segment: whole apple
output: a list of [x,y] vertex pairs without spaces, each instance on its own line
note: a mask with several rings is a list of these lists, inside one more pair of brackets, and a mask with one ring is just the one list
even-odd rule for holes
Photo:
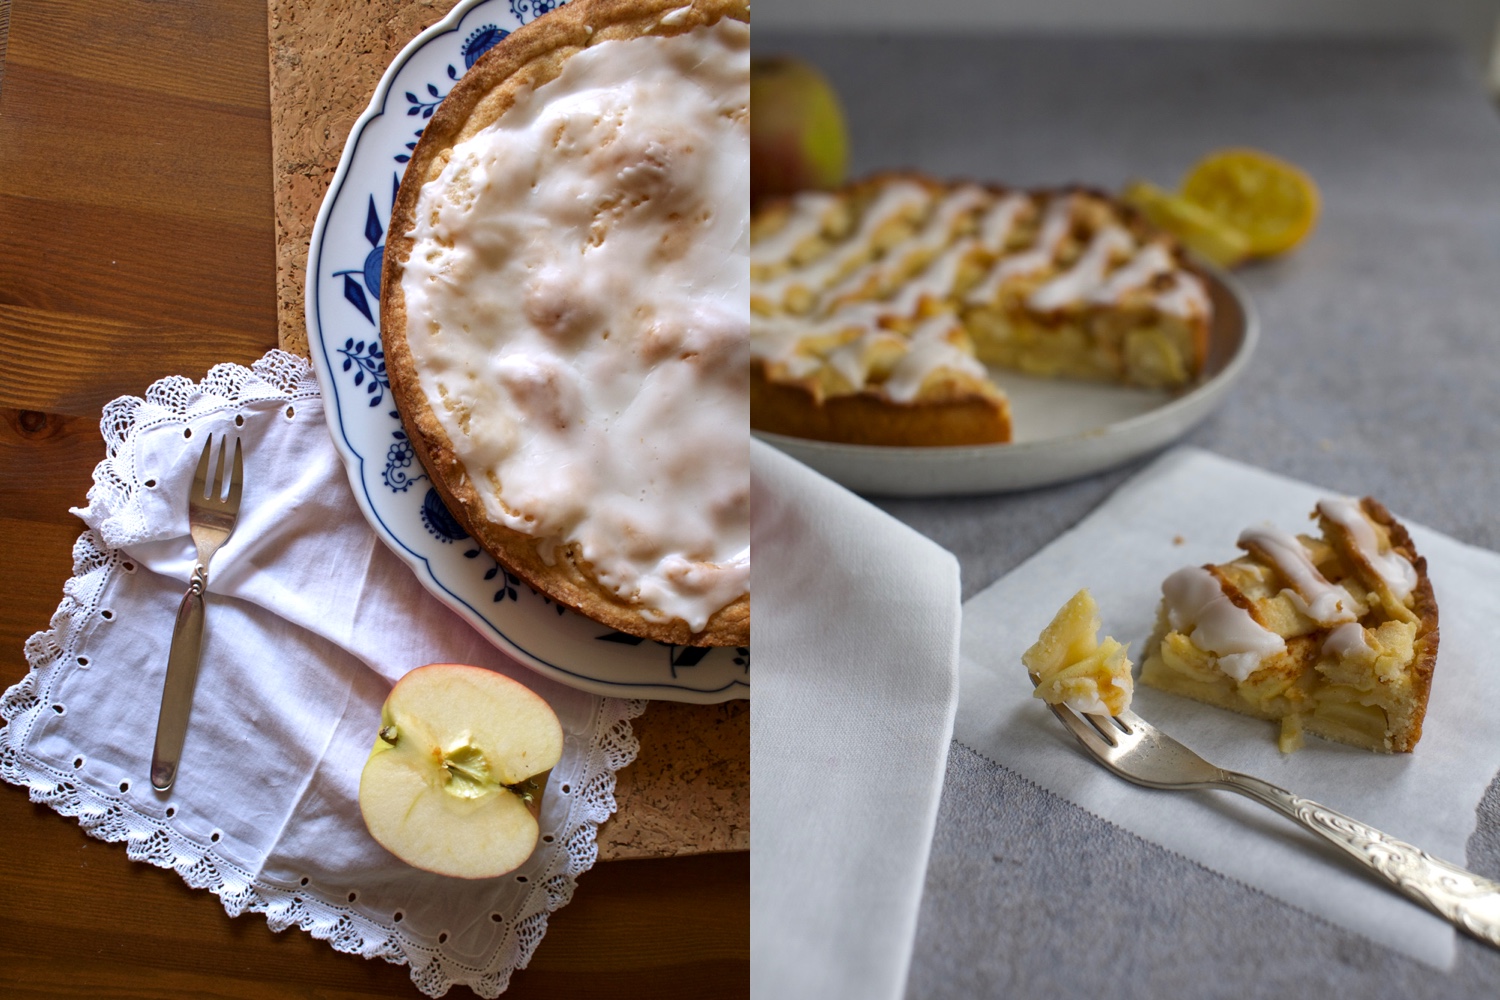
[[791,194],[802,190],[835,188],[845,180],[848,155],[847,133],[843,113],[837,97],[827,80],[812,66],[786,55],[753,58],[751,68],[751,203],[766,197]]

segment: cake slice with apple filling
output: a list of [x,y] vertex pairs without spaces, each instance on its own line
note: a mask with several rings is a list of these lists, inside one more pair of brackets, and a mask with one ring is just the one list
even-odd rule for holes
[[1320,501],[1313,514],[1321,535],[1293,535],[1270,524],[1245,530],[1237,542],[1246,555],[1222,564],[1183,568],[1165,579],[1156,632],[1147,645],[1140,680],[1152,687],[1281,724],[1279,747],[1289,753],[1301,745],[1303,732],[1374,751],[1411,752],[1420,738],[1438,647],[1438,611],[1426,564],[1403,525],[1374,499],[1331,498]]

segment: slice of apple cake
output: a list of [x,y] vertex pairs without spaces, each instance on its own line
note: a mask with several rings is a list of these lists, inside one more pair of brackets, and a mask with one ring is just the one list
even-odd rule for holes
[[1322,536],[1294,535],[1270,525],[1245,530],[1237,543],[1247,554],[1224,564],[1185,568],[1166,578],[1156,634],[1148,643],[1140,679],[1147,685],[1260,718],[1281,721],[1280,749],[1289,753],[1301,745],[1302,731],[1378,752],[1410,752],[1420,738],[1438,646],[1438,612],[1425,561],[1418,555],[1405,527],[1374,499],[1332,498],[1319,502],[1314,513]]
[[759,207],[751,220],[752,427],[778,433],[855,443],[933,445],[1003,442],[1011,438],[1010,407],[984,366],[995,365],[1038,376],[1088,379],[1170,389],[1190,383],[1202,371],[1212,307],[1204,282],[1172,239],[1105,194],[1077,188],[1026,192],[893,173],[878,175],[831,193],[807,193]]

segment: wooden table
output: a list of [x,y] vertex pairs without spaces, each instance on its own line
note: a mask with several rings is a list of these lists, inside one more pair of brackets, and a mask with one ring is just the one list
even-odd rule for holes
[[[82,503],[103,448],[97,425],[103,403],[172,373],[198,378],[215,362],[249,363],[277,344],[272,173],[264,0],[192,0],[144,5],[111,0],[0,0],[0,467],[0,543],[8,589],[0,614],[0,687],[25,676],[24,641],[46,627],[72,569],[70,551],[83,526],[67,509]],[[298,931],[272,935],[258,914],[230,921],[213,895],[188,888],[175,873],[128,861],[123,845],[94,841],[68,820],[5,784],[0,792],[0,996],[11,997],[417,997],[406,969],[344,955]],[[727,997],[748,994],[748,854],[736,853],[602,863],[583,877],[572,903],[557,913],[529,968],[517,974],[507,997]]]

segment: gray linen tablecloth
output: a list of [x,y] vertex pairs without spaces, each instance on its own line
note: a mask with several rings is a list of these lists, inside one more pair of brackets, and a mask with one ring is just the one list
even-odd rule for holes
[[[1136,175],[1172,187],[1203,152],[1223,146],[1248,145],[1286,157],[1312,173],[1324,195],[1324,214],[1312,239],[1293,255],[1241,271],[1264,323],[1260,353],[1225,407],[1185,440],[1227,456],[1347,493],[1377,495],[1398,513],[1476,545],[1500,550],[1500,118],[1459,51],[1429,43],[1353,41],[1123,40],[1001,37],[787,36],[758,32],[756,53],[794,52],[825,70],[847,104],[854,173],[902,167],[1028,186],[1077,181],[1114,189]],[[1452,973],[1438,973],[1124,832],[956,743],[951,750],[908,986],[909,997],[1298,997],[1306,995],[1455,998],[1500,996],[1500,952],[1462,938]],[[950,500],[881,500],[879,505],[958,554],[967,600],[1077,521],[1143,463],[1082,481],[1018,495]],[[1465,861],[1474,870],[1500,879],[1500,780],[1484,797]]]

